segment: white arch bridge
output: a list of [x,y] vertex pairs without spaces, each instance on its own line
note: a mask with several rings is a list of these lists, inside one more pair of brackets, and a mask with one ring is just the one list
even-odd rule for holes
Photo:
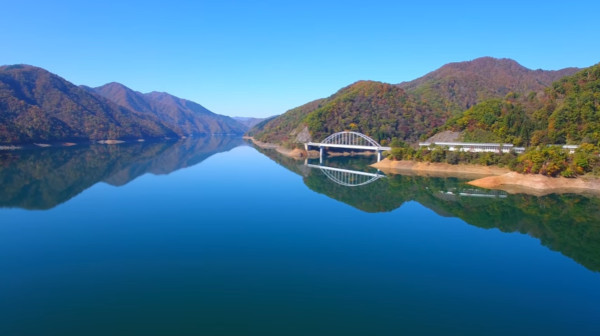
[[312,147],[318,147],[319,149],[321,163],[322,161],[324,148],[336,148],[373,151],[377,152],[377,161],[381,161],[381,152],[389,150],[392,148],[382,146],[376,141],[368,136],[358,132],[346,131],[335,133],[329,136],[319,143],[311,142],[305,143],[305,148],[307,151]]

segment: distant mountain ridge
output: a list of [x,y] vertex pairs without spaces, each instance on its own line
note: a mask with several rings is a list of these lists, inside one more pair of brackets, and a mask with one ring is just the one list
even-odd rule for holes
[[246,133],[262,141],[285,143],[299,142],[298,134],[306,138],[306,129],[309,137],[316,141],[331,133],[346,130],[355,130],[366,134],[381,142],[385,143],[394,138],[412,142],[429,133],[442,125],[450,118],[460,113],[471,106],[491,98],[502,98],[509,93],[526,94],[543,90],[556,80],[576,72],[578,68],[568,68],[556,71],[531,70],[510,59],[498,59],[490,57],[483,57],[471,61],[448,64],[415,80],[394,85],[367,81],[360,81],[340,90],[328,98],[319,99],[288,111],[277,117],[258,124]]
[[0,66],[0,145],[58,142],[80,142],[112,139],[121,140],[128,140],[158,138],[169,138],[205,134],[234,134],[241,135],[247,128],[231,118],[213,113],[196,103],[164,93],[153,92],[148,94],[142,94],[129,89],[117,83],[112,83],[97,89],[81,86],[77,86],[58,76],[38,67],[27,65]]
[[134,111],[154,115],[162,121],[173,126],[172,130],[180,136],[199,134],[242,134],[248,129],[244,125],[229,117],[216,114],[210,111],[199,104],[162,92],[152,92],[144,94],[133,90],[119,83],[114,82],[92,89],[96,93],[114,102],[119,105]]
[[580,69],[572,67],[559,70],[531,70],[510,59],[498,59],[490,57],[482,57],[471,61],[451,63],[445,65],[438,69],[412,81],[396,84],[420,99],[424,99],[430,102],[434,108],[446,109],[450,114],[461,112],[479,102],[487,99],[503,97],[511,92],[526,94],[532,91],[541,91],[560,78],[576,73]]
[[245,117],[235,117],[234,115],[233,119],[242,124],[249,129],[253,127],[259,123],[267,119],[272,118],[272,117],[265,118]]

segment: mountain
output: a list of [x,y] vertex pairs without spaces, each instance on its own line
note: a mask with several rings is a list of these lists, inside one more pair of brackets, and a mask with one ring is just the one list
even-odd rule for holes
[[557,144],[586,142],[600,144],[600,64],[579,71],[573,75],[565,77],[553,83],[542,92],[532,92],[526,95],[510,94],[502,99],[495,99],[487,100],[477,104],[455,117],[447,121],[443,129],[461,132],[464,141],[499,141],[512,143],[520,145]]
[[493,98],[501,98],[512,92],[525,94],[534,91],[541,91],[555,81],[565,76],[571,75],[578,71],[578,68],[568,68],[556,71],[536,70],[531,70],[510,59],[498,59],[490,57],[482,57],[471,61],[451,63],[445,65],[438,69],[415,80],[398,84],[399,87],[416,96],[417,99],[427,101],[435,109],[446,112],[450,115],[463,111],[479,102]]
[[316,100],[288,111],[283,114],[264,123],[257,125],[247,133],[259,141],[282,143],[291,145],[295,142],[301,142],[313,139],[320,140],[332,133],[344,130],[354,130],[364,133],[385,144],[390,138],[397,137],[407,141],[415,141],[422,134],[433,128],[443,125],[445,119],[443,115],[436,114],[427,104],[417,101],[402,89],[394,85],[372,81],[360,81],[343,88],[328,98]]
[[133,90],[121,84],[113,82],[90,90],[112,101],[121,106],[137,112],[152,115],[171,127],[171,128],[177,135],[182,136],[204,134],[243,134],[248,128],[232,118],[214,113],[194,102],[173,96],[167,93],[158,92],[142,93]]
[[360,81],[342,89],[325,101],[322,106],[308,114],[304,121],[307,125],[310,133],[317,139],[321,139],[335,132],[347,129],[359,131],[372,137],[381,143],[395,137],[408,141],[416,141],[420,134],[426,133],[430,129],[442,125],[445,120],[442,114],[438,114],[427,105],[416,100],[402,89],[390,84],[370,81]]
[[419,135],[424,133],[433,128],[443,125],[446,118],[432,109],[426,104],[416,100],[402,89],[394,85],[371,81],[359,81],[344,88],[328,98],[316,100],[291,110],[263,124],[259,124],[248,133],[260,141],[286,143],[300,142],[312,139],[320,140],[332,133],[344,130],[353,130],[361,132],[384,144],[394,137],[409,141],[416,141]]
[[248,130],[256,125],[261,122],[272,117],[264,118],[244,117],[231,117],[235,120],[245,126]]
[[167,137],[176,136],[174,132],[154,116],[127,109],[77,86],[56,75],[37,67],[26,65],[0,66],[0,144],[66,141],[84,141],[106,139],[129,139]]
[[360,81],[342,89],[328,98],[316,100],[288,111],[280,116],[258,124],[247,133],[262,141],[292,144],[310,139],[319,140],[332,133],[344,130],[354,130],[364,133],[385,144],[394,137],[410,142],[414,141],[443,125],[451,117],[478,103],[490,98],[504,98],[508,93],[526,94],[543,90],[555,80],[575,72],[577,68],[569,68],[557,71],[531,70],[524,67],[512,60],[483,57],[472,61],[448,64],[416,80],[394,85],[369,81]]

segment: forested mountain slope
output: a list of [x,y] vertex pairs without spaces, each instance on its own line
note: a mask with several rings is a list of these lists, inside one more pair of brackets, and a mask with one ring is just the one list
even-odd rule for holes
[[522,96],[534,92],[542,91],[555,80],[575,72],[575,67],[556,71],[532,70],[523,67],[513,60],[484,57],[469,62],[451,63],[416,80],[395,85],[370,81],[359,81],[340,90],[328,98],[316,100],[288,111],[279,116],[257,125],[247,133],[262,141],[292,144],[310,139],[317,141],[332,133],[345,130],[355,130],[368,135],[384,144],[396,138],[409,142],[413,142],[440,129],[447,121],[471,106],[489,99],[502,99],[508,95]]
[[129,110],[97,95],[91,93],[43,69],[27,65],[0,66],[0,144],[9,144],[22,143],[111,139],[133,139],[177,136],[174,132],[154,116]]
[[449,120],[442,129],[446,129],[463,132],[463,139],[469,141],[497,141],[513,143],[519,145],[556,144],[589,142],[596,144],[600,143],[600,64],[582,70],[571,76],[565,77],[553,83],[546,90],[539,92],[532,92],[526,95],[509,94],[502,99],[492,99],[477,104],[463,113]]
[[130,89],[122,84],[114,82],[92,89],[97,93],[122,106],[137,112],[154,115],[166,124],[171,126],[174,132],[181,136],[186,135],[209,134],[243,134],[248,128],[232,118],[214,113],[194,102],[173,96],[167,93],[159,92],[152,92],[144,94]]

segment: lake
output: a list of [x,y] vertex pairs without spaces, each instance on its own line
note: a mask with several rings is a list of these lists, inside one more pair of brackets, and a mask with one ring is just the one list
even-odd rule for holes
[[383,176],[367,166],[374,158],[332,158],[324,161],[326,168],[312,167],[269,150],[257,149],[237,138],[208,137],[174,142],[83,146],[0,152],[0,335],[401,335],[597,335],[600,328],[600,199],[581,195],[554,195],[539,197],[477,189],[456,178],[432,178],[413,176]]

